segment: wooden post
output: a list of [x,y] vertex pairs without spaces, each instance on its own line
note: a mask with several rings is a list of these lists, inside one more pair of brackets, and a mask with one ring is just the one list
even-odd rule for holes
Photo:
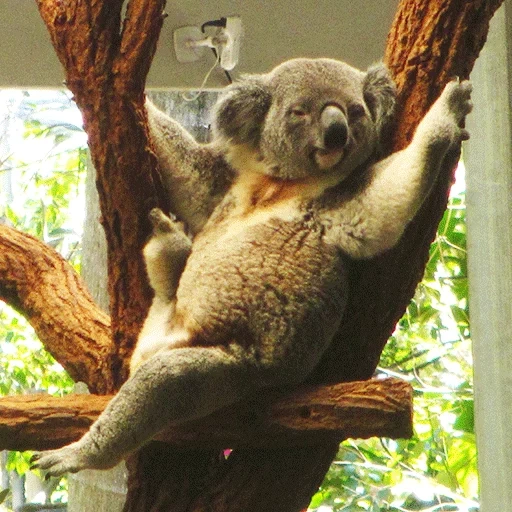
[[512,113],[510,102],[512,87],[512,0],[507,0],[492,21],[488,40],[471,76],[474,86],[474,111],[468,121],[471,137],[464,155],[467,171],[467,209],[469,276],[471,324],[474,358],[475,405],[477,444],[479,456],[481,506],[482,512],[512,512],[512,473],[509,469],[512,458],[512,445],[510,441],[510,426],[512,422],[511,368],[512,362]]

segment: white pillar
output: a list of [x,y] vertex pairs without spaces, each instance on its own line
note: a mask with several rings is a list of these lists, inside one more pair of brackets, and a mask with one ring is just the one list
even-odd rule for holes
[[471,326],[474,358],[475,422],[479,460],[481,512],[512,512],[512,270],[512,119],[510,102],[512,97],[512,0],[506,0],[492,21],[488,40],[472,74],[474,109],[467,122],[471,137],[466,146],[464,157],[466,163],[469,283]]

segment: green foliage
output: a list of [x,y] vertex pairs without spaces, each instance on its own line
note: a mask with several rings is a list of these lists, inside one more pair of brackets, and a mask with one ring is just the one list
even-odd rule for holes
[[81,248],[80,244],[84,209],[84,184],[87,154],[85,146],[85,135],[79,125],[81,118],[75,118],[77,109],[71,105],[69,94],[33,92],[24,94],[22,100],[17,102],[15,112],[11,113],[11,123],[23,121],[15,132],[21,140],[16,140],[12,130],[3,134],[8,146],[15,148],[3,162],[4,172],[10,172],[12,192],[0,209],[0,213],[13,225],[23,231],[34,235],[61,252],[63,256],[78,268]]
[[[22,231],[33,234],[55,248],[78,269],[80,261],[81,218],[84,210],[83,195],[86,159],[85,138],[82,129],[71,119],[76,119],[76,108],[70,112],[70,97],[63,93],[34,92],[28,93],[3,91],[0,95],[8,109],[4,111],[4,132],[0,134],[0,147],[8,149],[7,154],[0,157],[0,216],[8,223]],[[45,392],[56,395],[70,393],[74,384],[65,371],[44,348],[26,319],[4,304],[0,303],[0,395],[6,395]],[[21,475],[28,471],[30,454],[11,452],[8,456],[6,469]]]
[[424,277],[406,313],[397,326],[382,355],[378,373],[403,378],[411,383],[414,389],[414,437],[409,440],[380,440],[348,441],[341,444],[339,453],[319,491],[313,499],[309,509],[320,512],[393,511],[478,511],[478,488],[473,414],[472,365],[469,326],[466,250],[465,201],[464,191],[453,193],[447,210],[440,224],[437,237],[431,248],[429,260]]
[[10,490],[8,489],[2,489],[4,490],[0,491],[0,504],[2,504],[6,499],[9,494]]
[[[474,432],[469,321],[467,297],[465,212],[464,193],[460,190],[453,195],[432,247],[424,278],[382,355],[379,373],[401,377],[411,383],[415,391],[415,433],[411,440],[372,439],[361,441],[347,441],[341,445],[338,455],[319,491],[313,498],[310,509],[320,512],[397,511],[478,511],[476,459]],[[85,139],[76,110],[70,115],[70,98],[63,93],[17,93],[10,97],[11,118],[22,135],[19,141],[9,141],[13,149],[7,156],[0,155],[0,216],[23,231],[32,233],[59,250],[75,267],[79,269],[81,229],[84,208],[83,191],[86,160]],[[41,345],[26,321],[5,305],[0,305],[0,395],[43,391],[63,395],[71,390],[72,381]],[[8,468],[21,474],[29,468],[27,459],[17,454],[9,454]],[[3,189],[3,171],[12,174],[11,195]],[[5,500],[8,491],[1,491],[0,501]]]
[[29,392],[43,391],[56,395],[68,393],[72,390],[73,382],[61,367],[43,347],[28,322],[6,306],[0,305],[0,369],[0,395],[23,394]]

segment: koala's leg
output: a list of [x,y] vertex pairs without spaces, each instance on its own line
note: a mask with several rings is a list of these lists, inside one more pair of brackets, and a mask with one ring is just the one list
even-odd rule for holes
[[184,232],[180,223],[172,220],[156,207],[150,212],[149,217],[153,227],[153,235],[144,248],[143,252],[149,281],[155,293],[153,301],[139,336],[130,361],[130,376],[144,362],[160,350],[171,347],[181,340],[181,335],[171,336],[168,331],[174,313],[175,303],[175,296],[179,280],[192,246],[192,242]]
[[411,142],[408,147],[375,164],[371,170],[371,179],[369,185],[358,195],[341,205],[338,210],[334,209],[326,213],[329,225],[333,227],[327,235],[327,240],[339,245],[353,258],[367,258],[372,257],[394,246],[398,241],[407,225],[417,212],[435,181],[448,151],[470,136],[463,126],[465,118],[472,108],[471,97],[471,84],[467,81],[453,81],[448,83],[440,96],[419,124]]
[[261,370],[252,356],[235,344],[227,347],[201,347],[174,349],[160,352],[140,367],[137,371],[122,387],[87,433],[78,441],[60,449],[36,453],[33,458],[33,467],[48,471],[48,475],[56,476],[68,472],[76,472],[86,468],[101,469],[112,467],[129,454],[142,446],[167,425],[171,423],[177,424],[196,418],[202,417],[224,406],[234,403],[266,383]]
[[192,242],[184,232],[181,223],[174,221],[168,217],[158,208],[154,208],[148,216],[153,226],[153,235],[144,248],[144,257],[150,285],[156,293],[143,325],[130,361],[130,376],[145,361],[154,355],[160,350],[171,347],[178,341],[175,336],[170,336],[168,330],[174,313],[176,290],[192,246]]

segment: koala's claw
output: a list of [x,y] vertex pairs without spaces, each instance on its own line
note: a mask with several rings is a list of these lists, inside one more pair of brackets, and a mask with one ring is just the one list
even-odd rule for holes
[[471,101],[472,85],[470,81],[466,80],[460,81],[456,79],[447,84],[442,94],[450,111],[455,117],[458,124],[460,124],[468,114],[472,111],[473,105]]
[[31,469],[40,469],[46,473],[46,478],[58,476],[68,472],[75,472],[88,467],[86,459],[81,455],[79,447],[75,443],[59,449],[40,452],[35,452],[31,459]]
[[164,233],[172,233],[178,230],[180,230],[179,223],[175,220],[164,214],[160,208],[153,208],[149,213],[149,219],[153,227],[153,231],[155,234]]
[[90,448],[90,443],[84,443],[83,439],[58,449],[39,452],[35,452],[31,459],[31,468],[41,470],[46,473],[46,478],[59,476],[65,473],[75,473],[84,469],[107,469],[115,466],[120,459],[116,459],[112,454],[106,455],[100,452],[94,453]]

